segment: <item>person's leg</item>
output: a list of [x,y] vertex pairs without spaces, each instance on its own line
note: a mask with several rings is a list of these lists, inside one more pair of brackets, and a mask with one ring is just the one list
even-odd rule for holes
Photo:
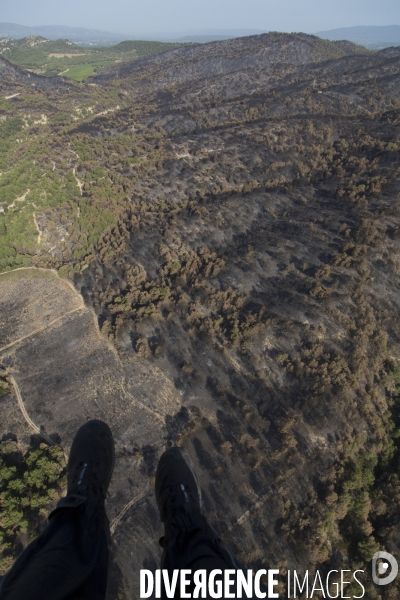
[[[192,573],[197,570],[206,570],[208,574],[213,570],[218,569],[224,571],[228,569],[243,570],[242,566],[238,564],[234,558],[222,545],[217,535],[209,525],[205,517],[201,512],[201,491],[193,465],[188,454],[179,448],[169,448],[160,458],[156,474],[155,491],[161,519],[165,528],[165,535],[160,539],[160,544],[164,549],[161,564],[161,569],[167,569],[171,578],[174,569],[191,569]],[[186,591],[193,591],[194,583]],[[179,598],[179,591],[175,597]]]
[[42,533],[21,554],[3,580],[0,587],[0,600],[91,600],[104,600],[106,592],[108,559],[109,527],[104,505],[104,500],[114,466],[114,445],[111,432],[108,426],[100,421],[89,421],[79,429],[72,445],[67,470],[68,485],[66,498],[62,498],[49,518],[50,522]]
[[[97,514],[89,514],[84,503],[79,506],[60,509],[51,519],[47,527],[23,552],[3,580],[0,590],[0,600],[21,600],[29,598],[31,600],[59,600],[69,598],[73,592],[75,598],[87,598],[104,599],[105,592],[108,556],[106,525],[106,515],[100,507]],[[88,579],[95,585],[95,592],[84,595],[83,590]],[[75,594],[79,589],[79,595]]]

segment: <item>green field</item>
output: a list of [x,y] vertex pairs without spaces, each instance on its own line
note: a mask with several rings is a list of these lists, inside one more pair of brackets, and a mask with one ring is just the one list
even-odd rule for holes
[[[65,77],[80,81],[104,68],[117,63],[124,63],[179,47],[183,44],[146,41],[140,41],[130,40],[111,46],[104,47],[98,46],[93,47],[79,46],[67,40],[52,41],[37,37],[37,42],[33,47],[30,39],[25,38],[20,40],[0,40],[0,46],[1,56],[13,63],[24,68],[46,76],[53,76],[61,74]],[[6,47],[2,48],[6,42]]]
[[63,76],[73,79],[77,81],[81,81],[94,73],[96,69],[95,65],[87,64],[83,64],[69,67],[67,72],[63,73]]

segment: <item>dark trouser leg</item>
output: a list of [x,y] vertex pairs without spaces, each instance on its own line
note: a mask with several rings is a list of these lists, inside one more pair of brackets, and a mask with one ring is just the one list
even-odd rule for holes
[[[160,543],[164,549],[161,565],[161,569],[167,569],[171,581],[173,569],[189,569],[193,572],[204,568],[208,573],[215,569],[223,571],[227,569],[241,570],[242,568],[228,551],[224,549],[217,535],[208,524],[206,518],[198,513],[177,514],[171,522],[167,524],[165,537],[160,539]],[[193,582],[185,591],[192,593],[194,588]],[[179,598],[179,580],[175,598]],[[163,589],[163,598],[167,597]],[[235,585],[230,590],[234,591]]]
[[109,532],[107,516],[102,502],[90,505],[86,499],[78,496],[67,497],[61,500],[56,510],[52,514],[48,525],[43,531],[22,553],[4,578],[0,587],[0,600],[105,600],[107,577]]

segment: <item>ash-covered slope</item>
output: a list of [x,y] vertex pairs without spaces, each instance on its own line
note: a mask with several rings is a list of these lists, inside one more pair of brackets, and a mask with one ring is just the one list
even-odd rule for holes
[[6,59],[0,55],[0,84],[20,84],[28,86],[32,85],[45,91],[57,88],[57,89],[67,91],[73,88],[73,84],[60,77],[45,77],[28,71],[11,63]]
[[[155,412],[161,403],[155,386],[148,388],[145,371],[162,372],[180,406],[165,415],[166,436],[157,443],[141,444],[127,431],[123,457],[126,467],[115,485],[128,493],[138,471],[149,480],[149,492],[127,508],[114,532],[114,553],[121,572],[120,593],[134,597],[140,567],[158,565],[157,521],[151,489],[157,459],[166,444],[180,444],[190,452],[199,471],[207,516],[246,567],[332,570],[364,568],[367,591],[374,598],[367,562],[380,546],[398,556],[400,492],[397,474],[399,461],[397,391],[400,356],[399,298],[400,214],[400,49],[350,55],[313,37],[273,35],[176,50],[96,78],[93,90],[114,101],[113,111],[51,129],[56,171],[79,181],[66,206],[41,209],[40,228],[46,243],[34,249],[36,265],[59,267],[72,278],[125,364],[129,391]],[[136,523],[156,523],[145,544],[132,547]],[[114,223],[98,235],[98,215],[112,215]],[[49,160],[36,161],[47,177]],[[121,499],[110,498],[111,512]]]
[[[87,259],[88,269],[75,279],[122,353],[139,355],[168,373],[182,395],[182,410],[169,420],[171,442],[184,444],[197,459],[206,486],[207,511],[243,560],[252,556],[252,565],[277,564],[304,569],[311,563],[328,570],[342,564],[364,564],[381,543],[396,554],[398,496],[389,483],[393,464],[382,457],[392,443],[390,429],[398,421],[393,410],[393,376],[400,354],[398,254],[399,250],[399,132],[400,51],[392,49],[375,54],[342,54],[337,58],[315,51],[315,38],[289,36],[280,43],[263,36],[233,46],[218,44],[173,52],[120,71],[117,86],[133,96],[133,107],[92,123],[88,133],[107,140],[133,129],[140,140],[131,151],[137,162],[119,171],[135,180],[124,218]],[[243,519],[230,514],[228,506],[234,497],[242,505]],[[239,485],[239,473],[248,472],[248,486]],[[356,507],[361,501],[370,503],[361,516]],[[238,498],[228,489],[231,481],[237,482]],[[384,500],[387,512],[381,513],[376,498]]]
[[94,82],[103,82],[116,77],[125,77],[130,74],[140,73],[142,69],[150,65],[162,65],[163,78],[169,78],[170,83],[196,80],[203,77],[224,76],[228,74],[249,69],[253,70],[261,66],[268,69],[276,65],[287,68],[338,58],[348,54],[367,51],[351,43],[349,48],[345,49],[334,43],[304,34],[292,34],[270,33],[261,35],[245,37],[199,45],[189,46],[161,54],[144,60],[114,68],[93,78]]

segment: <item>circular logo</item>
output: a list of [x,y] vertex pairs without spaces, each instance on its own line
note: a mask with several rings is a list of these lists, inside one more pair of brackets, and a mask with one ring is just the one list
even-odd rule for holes
[[[374,583],[378,585],[386,585],[392,582],[396,577],[398,573],[398,564],[395,558],[390,553],[383,551],[379,551],[373,556],[372,561],[372,575]],[[386,576],[382,577],[388,570],[390,565],[391,569],[390,573]],[[380,558],[381,562],[377,563]],[[385,561],[384,563],[382,559]]]

